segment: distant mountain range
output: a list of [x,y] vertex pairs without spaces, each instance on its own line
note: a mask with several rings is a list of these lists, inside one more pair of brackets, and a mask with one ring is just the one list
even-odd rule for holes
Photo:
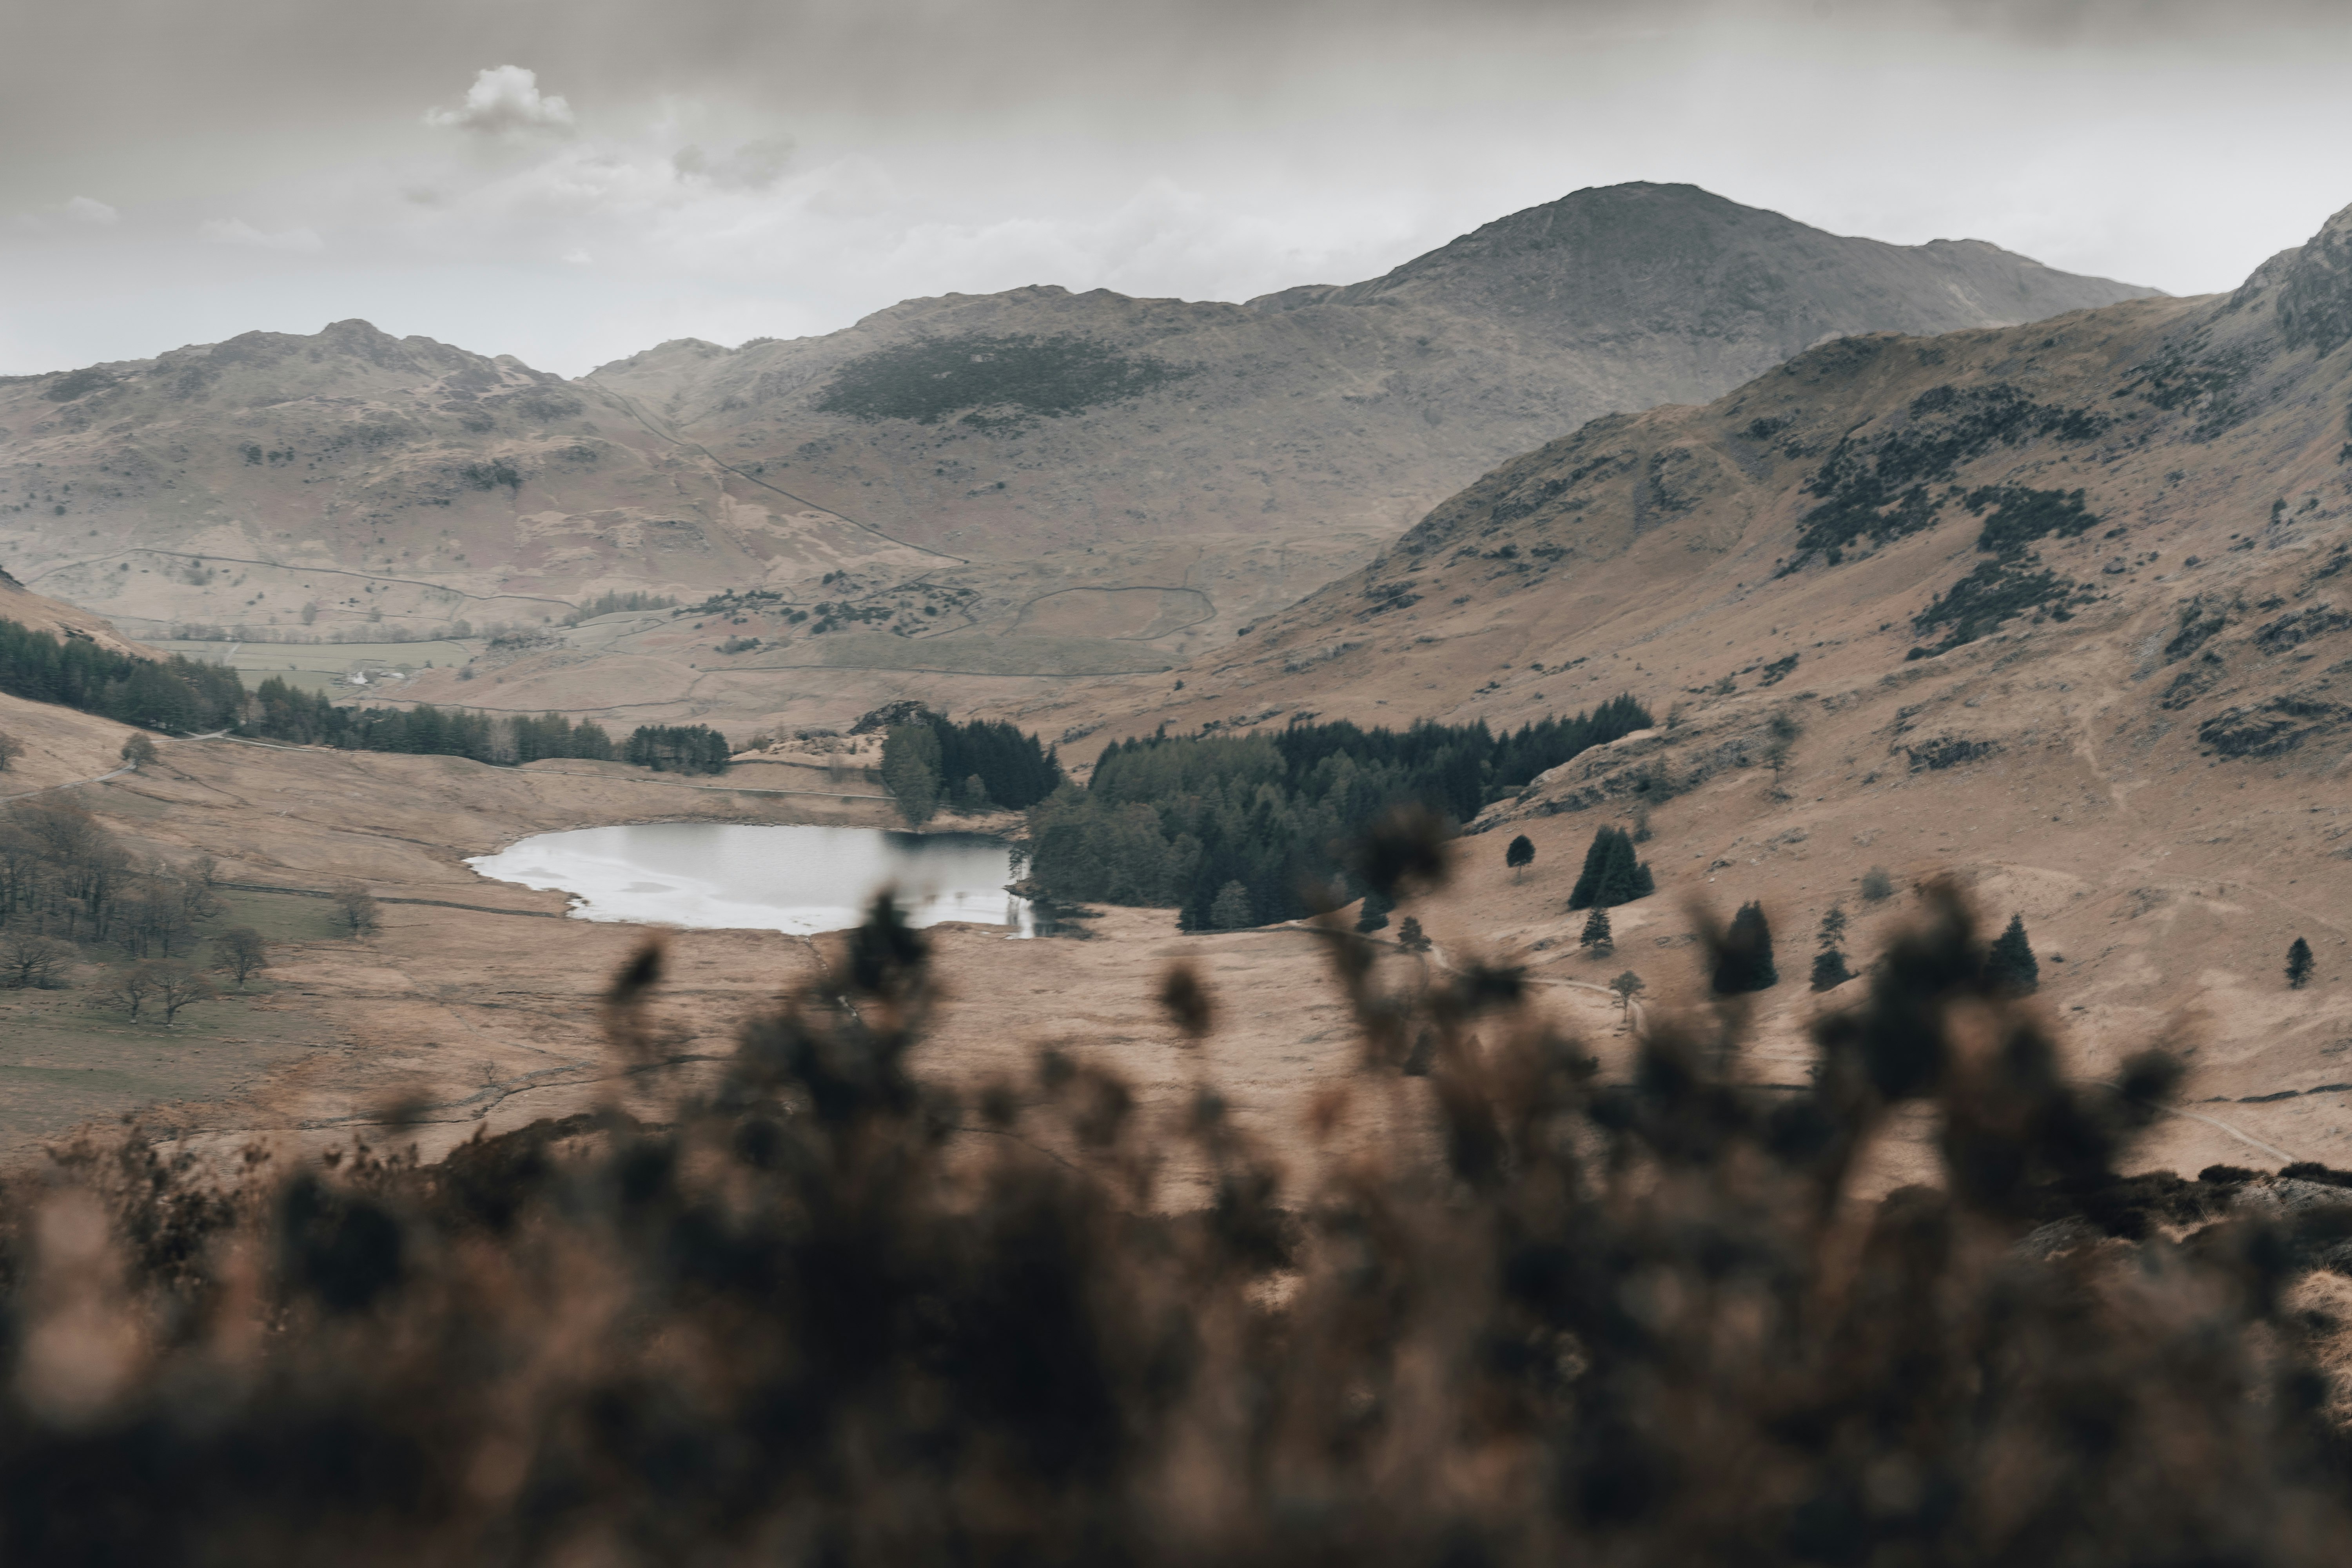
[[[1200,652],[1371,556],[1441,500],[1499,462],[1612,411],[1709,399],[1823,339],[1877,331],[1927,333],[2032,320],[2145,295],[2144,289],[2058,272],[1978,240],[1902,247],[1835,236],[1683,185],[1635,184],[1584,191],[1498,221],[1364,284],[1295,288],[1244,304],[1196,303],[1044,287],[905,302],[826,337],[720,346],[678,340],[573,380],[349,321],[309,336],[269,333],[0,384],[0,558],[28,584],[154,637],[188,626],[250,639],[426,634],[560,622],[572,605],[610,592],[773,595],[757,654],[705,662],[693,637],[615,645],[681,673],[654,686],[677,712],[787,717],[892,694],[968,702],[960,675],[1003,680],[1160,668]],[[641,661],[624,691],[566,655],[563,681],[509,696],[583,710],[647,700]]]

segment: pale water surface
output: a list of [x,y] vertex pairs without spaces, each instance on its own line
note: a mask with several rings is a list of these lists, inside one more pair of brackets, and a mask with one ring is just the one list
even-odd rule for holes
[[1034,934],[1028,903],[1004,890],[1013,878],[1009,847],[978,835],[908,833],[839,826],[671,823],[586,828],[530,836],[493,855],[471,858],[467,864],[492,879],[572,894],[576,918],[702,928],[771,929],[802,935],[854,927],[877,891],[894,886],[912,924],[926,925],[952,921],[1003,926],[1009,937]]

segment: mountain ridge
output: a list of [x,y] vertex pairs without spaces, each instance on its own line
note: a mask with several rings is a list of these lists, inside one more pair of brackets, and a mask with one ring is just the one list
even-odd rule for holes
[[[1588,190],[1491,225],[1365,285],[1362,303],[1302,303],[1280,311],[1050,287],[903,301],[825,337],[719,345],[675,339],[567,382],[523,364],[344,321],[312,337],[263,332],[0,389],[0,550],[28,579],[152,637],[191,626],[245,640],[554,626],[572,605],[610,593],[761,595],[715,639],[636,627],[632,646],[674,670],[667,716],[807,723],[908,695],[962,707],[1013,682],[1179,663],[1360,563],[1476,474],[1605,410],[1711,396],[1828,332],[1980,319],[2005,287],[2038,310],[2144,290],[2059,274],[2007,253],[1849,241],[1683,186]],[[585,711],[645,699],[638,680],[607,689],[576,656],[613,647],[568,650],[562,680],[533,688],[529,668],[502,671],[517,700]],[[845,626],[824,604],[854,608],[856,650],[814,640]],[[1497,262],[1496,235],[1549,234]],[[749,638],[780,655],[720,656],[718,642]],[[1164,595],[1198,595],[1207,613],[1174,615]]]

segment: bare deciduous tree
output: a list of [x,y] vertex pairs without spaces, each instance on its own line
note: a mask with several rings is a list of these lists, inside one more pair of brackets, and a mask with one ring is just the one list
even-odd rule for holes
[[241,926],[228,929],[214,938],[216,966],[231,973],[239,988],[243,988],[251,974],[267,966],[266,945],[261,934],[255,928]]
[[95,993],[95,999],[102,1005],[122,1009],[130,1022],[136,1024],[153,994],[152,981],[145,963],[112,971]]
[[193,1003],[215,997],[219,994],[207,976],[183,960],[167,959],[149,962],[136,967],[145,974],[151,1002],[163,1008],[167,1027],[175,1021],[177,1012]]
[[0,932],[0,982],[16,988],[53,989],[62,984],[64,970],[79,956],[72,944],[29,930],[12,929]]

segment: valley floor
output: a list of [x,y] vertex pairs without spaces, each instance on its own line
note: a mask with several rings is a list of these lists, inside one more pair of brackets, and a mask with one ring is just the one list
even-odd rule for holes
[[[363,1140],[436,1154],[465,1138],[613,1101],[650,1115],[679,1078],[710,1073],[741,1019],[816,973],[824,942],[758,931],[670,932],[670,973],[656,1007],[677,1065],[627,1072],[601,1041],[599,998],[614,971],[646,937],[644,929],[561,919],[562,897],[482,879],[462,861],[530,832],[609,822],[694,819],[889,826],[889,807],[853,777],[761,764],[760,786],[799,795],[694,786],[609,763],[494,769],[458,759],[274,749],[219,740],[171,742],[157,764],[105,778],[123,731],[98,719],[1,699],[0,725],[33,742],[10,780],[69,789],[141,854],[216,858],[227,922],[255,925],[272,942],[271,964],[246,992],[193,1006],[170,1028],[100,1013],[85,990],[0,993],[0,1153],[22,1161],[78,1127],[132,1116],[183,1149],[226,1155],[257,1139],[292,1152]],[[966,1089],[997,1078],[1034,1089],[1037,1049],[1053,1045],[1128,1079],[1147,1119],[1179,1119],[1204,1080],[1224,1093],[1242,1129],[1286,1152],[1300,1182],[1350,1152],[1419,1135],[1423,1085],[1360,1076],[1357,1039],[1315,938],[1297,927],[1184,936],[1169,911],[1108,909],[1088,939],[1016,942],[975,926],[934,928],[943,999],[921,1068]],[[2211,992],[2211,1006],[2252,1010],[2236,1020],[2171,1021],[2179,987],[2150,969],[2149,933],[2208,917],[2188,884],[2168,892],[2141,868],[2080,863],[2093,843],[2056,837],[1979,883],[2002,907],[2028,888],[2060,913],[2029,912],[2045,953],[2043,1003],[2086,1075],[2170,1028],[2202,1048],[2180,1113],[2163,1119],[2135,1163],[2192,1172],[2209,1163],[2277,1165],[2290,1156],[2352,1165],[2352,1089],[2313,1092],[2342,1062],[2252,981]],[[1616,953],[1580,955],[1561,895],[1600,812],[1530,817],[1538,865],[1521,879],[1500,867],[1503,835],[1468,837],[1454,887],[1415,906],[1447,963],[1481,952],[1528,963],[1540,1009],[1621,1075],[1632,1048],[1604,982],[1629,966],[1644,974],[1653,1010],[1691,1005],[1698,978],[1683,898],[1706,894],[1724,866],[1657,853],[1663,893],[1616,912]],[[1849,808],[1835,825],[1739,852],[1766,894],[1797,910],[1843,882],[1885,827]],[[1782,932],[1783,984],[1762,997],[1747,1060],[1759,1084],[1802,1085],[1810,1058],[1802,1027],[1823,1000],[1804,991],[1802,931]],[[1155,1001],[1160,975],[1178,958],[1196,963],[1217,1001],[1219,1030],[1197,1051],[1169,1025]],[[1933,1175],[1932,1126],[1909,1121],[1881,1152],[1875,1187]],[[336,933],[324,891],[355,879],[382,900],[382,930],[362,940]],[[1909,904],[1904,897],[1858,915],[1853,952],[1863,961]],[[2118,875],[2153,901],[2138,921],[2106,907]],[[1423,984],[1422,961],[1391,950],[1380,983]],[[1193,1201],[1199,1172],[1163,1172],[1162,1202]],[[1759,775],[1741,773],[1717,788],[1754,790]],[[1956,830],[2000,831],[1990,816]]]

